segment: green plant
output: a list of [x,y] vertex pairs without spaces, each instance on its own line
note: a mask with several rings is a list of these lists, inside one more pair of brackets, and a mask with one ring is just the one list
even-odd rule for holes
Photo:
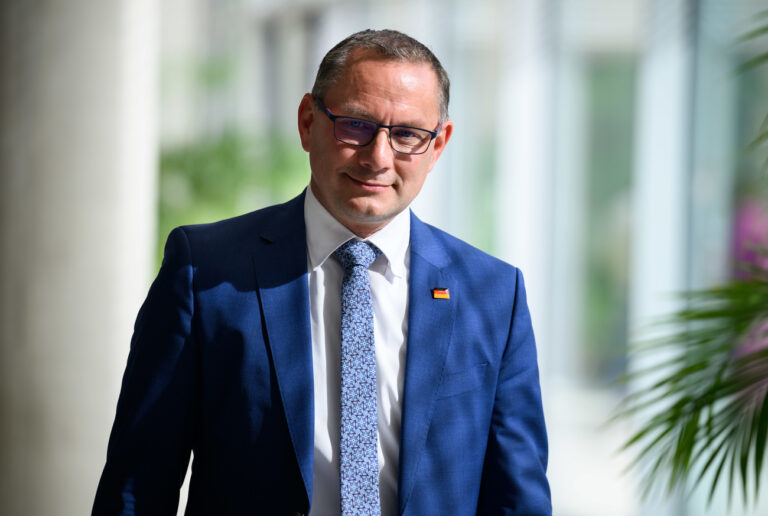
[[[633,465],[647,464],[645,494],[661,482],[670,491],[693,479],[692,490],[711,472],[710,500],[722,478],[727,477],[730,494],[737,480],[741,483],[744,499],[748,499],[748,486],[754,486],[756,496],[763,468],[768,432],[768,290],[768,269],[753,265],[748,279],[734,281],[721,287],[685,294],[686,307],[672,316],[667,323],[679,328],[668,337],[647,344],[638,351],[639,356],[650,352],[667,357],[664,361],[628,375],[629,382],[653,379],[650,386],[628,396],[619,417],[651,414],[624,447],[640,450]],[[768,252],[761,255],[768,260]]]
[[307,184],[309,175],[306,155],[298,144],[274,135],[267,137],[255,137],[238,132],[230,131],[212,139],[162,150],[159,171],[157,264],[162,260],[164,241],[171,229],[179,225],[211,222],[253,210],[277,202],[282,202],[299,193]]
[[[761,22],[756,28],[748,32],[741,37],[739,41],[746,42],[768,35],[768,20],[768,9],[766,9],[757,14],[755,18]],[[749,144],[747,148],[748,151],[754,151],[768,144],[768,113],[766,113],[757,135]],[[740,65],[737,70],[739,72],[744,72],[768,63],[768,51],[758,53],[758,54]],[[768,170],[768,157],[767,155],[762,165],[762,170]]]

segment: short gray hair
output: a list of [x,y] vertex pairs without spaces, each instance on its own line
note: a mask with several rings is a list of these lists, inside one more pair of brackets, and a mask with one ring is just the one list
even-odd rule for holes
[[410,36],[394,30],[374,30],[368,29],[350,35],[335,46],[325,55],[319,66],[312,90],[312,95],[322,100],[328,88],[334,84],[344,72],[349,57],[354,50],[360,49],[371,50],[384,59],[398,60],[414,63],[425,63],[430,65],[437,76],[438,82],[440,123],[448,119],[450,81],[448,75],[435,55],[424,45]]

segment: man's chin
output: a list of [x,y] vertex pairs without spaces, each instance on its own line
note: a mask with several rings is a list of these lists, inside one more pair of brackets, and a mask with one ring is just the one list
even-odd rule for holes
[[392,209],[386,210],[379,206],[372,206],[370,205],[362,206],[355,204],[349,204],[343,209],[344,220],[340,220],[341,223],[357,234],[364,232],[370,234],[387,225],[402,210],[396,211]]
[[369,223],[373,224],[380,223],[386,223],[400,212],[392,207],[384,207],[376,203],[368,202],[364,202],[358,203],[352,203],[347,206],[346,212],[349,218],[359,223]]

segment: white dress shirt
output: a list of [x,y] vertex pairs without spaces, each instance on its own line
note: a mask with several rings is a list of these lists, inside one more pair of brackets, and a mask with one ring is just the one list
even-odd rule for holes
[[[314,383],[314,466],[311,516],[340,515],[339,451],[340,425],[340,338],[342,266],[332,254],[342,243],[356,236],[332,216],[319,202],[308,186],[306,192],[304,210],[307,240]],[[409,210],[404,210],[382,229],[365,239],[378,247],[383,252],[368,270],[373,300],[377,384],[379,484],[382,515],[395,515],[397,511],[397,489],[403,383],[406,352],[410,219]]]

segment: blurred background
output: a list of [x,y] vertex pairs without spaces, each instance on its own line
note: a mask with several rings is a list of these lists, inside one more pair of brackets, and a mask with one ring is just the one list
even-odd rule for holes
[[[4,0],[0,6],[0,510],[9,515],[87,514],[103,465],[134,318],[158,267],[164,240],[173,226],[215,220],[290,199],[306,186],[310,171],[296,131],[296,110],[325,52],[349,33],[366,28],[394,28],[417,38],[433,50],[451,75],[454,136],[412,209],[422,218],[523,269],[538,342],[545,409],[550,437],[550,477],[556,516],[644,516],[726,514],[727,494],[718,492],[708,507],[705,492],[640,501],[641,477],[626,468],[632,456],[616,452],[634,429],[632,420],[606,425],[625,390],[615,379],[632,366],[628,347],[652,321],[678,308],[677,292],[719,284],[734,275],[734,262],[752,242],[764,242],[768,223],[768,179],[761,167],[766,154],[747,150],[768,111],[768,66],[737,73],[737,66],[768,50],[768,38],[738,39],[758,22],[767,0],[162,0],[40,1]],[[760,503],[733,507],[730,515],[768,514],[765,494]]]

